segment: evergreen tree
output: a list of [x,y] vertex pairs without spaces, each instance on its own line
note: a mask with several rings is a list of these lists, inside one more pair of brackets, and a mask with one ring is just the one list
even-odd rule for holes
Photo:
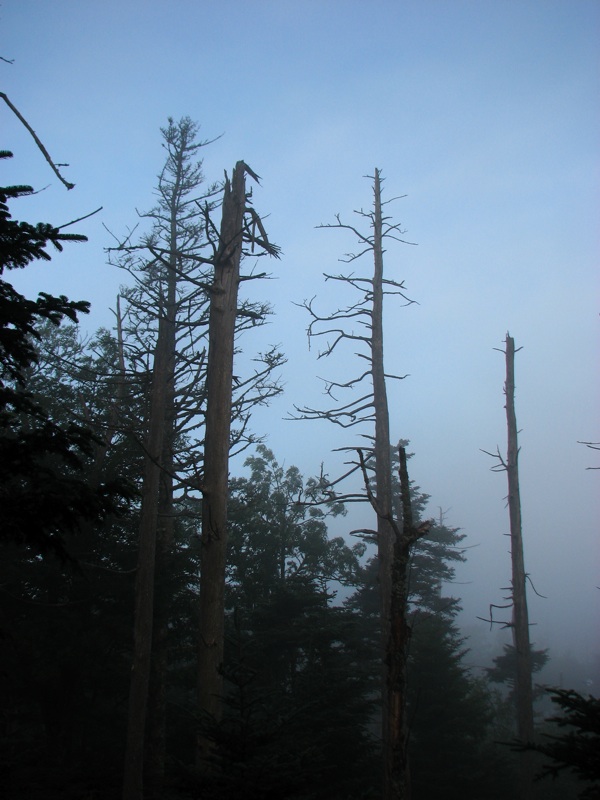
[[[493,659],[493,667],[486,668],[486,672],[489,682],[506,685],[509,689],[507,699],[514,709],[516,700],[515,693],[516,662],[517,660],[514,645],[504,644],[503,653]],[[547,650],[535,650],[531,644],[531,670],[533,675],[541,671],[550,659]],[[533,699],[540,698],[544,692],[544,687],[533,685]]]
[[[133,586],[136,564],[139,505],[132,504],[129,514],[94,525],[83,525],[76,534],[65,534],[65,545],[80,568],[65,576],[58,561],[43,562],[19,548],[5,545],[0,570],[0,655],[3,665],[3,685],[0,697],[4,727],[0,729],[0,765],[8,798],[76,800],[92,791],[111,799],[118,795],[122,776],[128,686],[130,677]],[[86,418],[107,447],[86,464],[87,481],[106,480],[123,468],[132,486],[140,484],[143,456],[133,422],[143,416],[137,391],[120,391],[121,377],[119,342],[103,329],[87,344],[79,339],[77,326],[45,327],[37,344],[37,361],[28,381],[35,400],[53,420]],[[168,564],[157,586],[168,620],[168,648],[175,654],[168,697],[179,705],[183,702],[190,708],[189,696],[182,698],[179,691],[195,647],[194,629],[197,597],[192,588],[197,581],[197,557],[190,517],[182,513],[173,524],[174,538]],[[114,427],[114,403],[119,402],[118,426]],[[176,748],[181,747],[173,729],[171,739]],[[173,728],[180,723],[176,713]]]
[[552,701],[560,708],[561,714],[550,717],[547,721],[554,724],[554,730],[543,734],[544,739],[534,743],[520,743],[514,748],[518,751],[526,750],[539,753],[552,761],[543,766],[538,778],[549,776],[556,778],[563,775],[565,771],[574,773],[579,779],[589,784],[580,791],[579,798],[590,800],[600,798],[600,700],[592,696],[584,697],[573,690],[549,689]]
[[227,597],[229,612],[224,673],[227,691],[224,718],[219,725],[208,719],[207,731],[216,744],[217,772],[210,786],[203,784],[203,797],[297,798],[365,797],[374,780],[373,744],[367,728],[372,705],[368,690],[370,677],[363,667],[364,646],[355,612],[333,604],[336,584],[352,585],[356,582],[363,545],[347,546],[342,539],[328,539],[326,523],[328,515],[343,512],[339,504],[327,509],[312,504],[317,482],[303,479],[296,467],[283,468],[266,447],[259,445],[256,455],[247,459],[250,476],[232,480],[228,517],[230,526]]
[[[409,721],[409,750],[413,800],[428,800],[439,797],[440,786],[450,798],[478,797],[485,798],[501,798],[511,796],[511,775],[506,754],[492,742],[492,724],[494,720],[495,698],[483,681],[472,676],[463,661],[466,652],[465,643],[456,626],[455,619],[460,609],[460,599],[446,593],[454,578],[456,564],[464,561],[463,534],[456,528],[447,527],[442,515],[426,536],[417,540],[411,553],[408,600],[411,630],[407,669],[407,713]],[[376,664],[378,639],[378,600],[377,565],[372,558],[363,568],[363,583],[347,604],[361,613],[365,646]],[[416,525],[423,519],[429,498],[418,486],[411,484],[411,502]],[[393,483],[395,514],[402,521],[400,488],[395,469]]]
[[467,797],[488,798],[509,798],[512,788],[509,760],[505,752],[493,742],[494,698],[484,680],[473,677],[463,661],[466,652],[465,643],[453,621],[443,614],[422,611],[413,622],[408,669],[410,733],[410,756],[413,796],[415,800],[437,800],[441,786],[448,800],[462,800]]
[[[132,585],[135,563],[135,529],[132,513],[79,524],[77,531],[62,530],[61,543],[78,567],[65,573],[57,559],[43,561],[26,549],[4,542],[0,571],[0,649],[3,666],[3,718],[6,722],[0,746],[0,759],[5,766],[4,783],[8,797],[38,797],[78,797],[88,788],[114,787],[122,762],[120,735],[124,724],[123,701],[127,684]],[[103,330],[85,347],[79,339],[77,325],[38,327],[34,363],[28,374],[28,389],[33,402],[55,426],[64,426],[67,420],[85,421],[93,435],[93,449],[80,470],[80,479],[92,487],[112,481],[117,475],[134,487],[138,482],[140,455],[132,441],[113,429],[111,419],[119,374],[116,342]]]
[[[126,486],[117,479],[91,487],[84,479],[85,463],[92,455],[97,441],[86,425],[72,421],[64,425],[57,424],[36,401],[28,385],[29,375],[37,360],[35,343],[39,336],[40,325],[47,321],[57,326],[66,318],[76,322],[80,313],[88,313],[89,303],[40,293],[36,300],[26,299],[4,277],[0,281],[0,538],[27,546],[36,554],[55,553],[63,559],[69,558],[64,543],[64,532],[77,530],[82,520],[95,521],[122,510],[121,500],[131,495]],[[8,270],[23,269],[36,260],[50,261],[49,246],[61,252],[65,242],[82,242],[87,238],[79,234],[64,233],[60,228],[47,223],[31,224],[14,220],[9,211],[9,203],[33,194],[31,186],[0,187],[0,276]],[[13,154],[2,150],[0,159],[10,158]]]

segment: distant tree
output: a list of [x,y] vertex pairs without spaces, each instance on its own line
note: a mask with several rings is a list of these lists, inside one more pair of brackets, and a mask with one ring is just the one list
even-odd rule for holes
[[[516,353],[514,340],[507,331],[505,343],[506,378],[504,388],[507,423],[507,456],[503,458],[498,449],[496,454],[490,454],[499,461],[493,469],[497,471],[505,471],[507,475],[511,551],[511,580],[507,608],[512,608],[512,620],[502,625],[511,628],[514,651],[514,689],[515,707],[518,735],[522,741],[533,740],[534,726],[532,671],[532,652],[529,633],[529,619],[527,601],[527,574],[525,570],[522,525],[519,473],[518,461],[519,457],[518,432],[515,408],[515,381],[514,358]],[[524,750],[519,758],[520,765],[519,800],[529,800],[532,794],[533,764],[530,753]]]
[[468,797],[497,798],[501,800],[510,797],[513,789],[509,760],[503,749],[493,741],[496,709],[495,699],[484,680],[473,676],[464,662],[467,647],[452,618],[438,612],[419,611],[413,621],[408,668],[408,694],[409,738],[412,793],[414,800],[438,800],[441,785],[448,800],[461,800]]
[[230,610],[238,606],[248,611],[265,602],[277,586],[307,583],[324,597],[331,596],[333,585],[355,586],[359,580],[360,558],[365,550],[365,544],[357,544],[350,548],[340,536],[330,540],[327,533],[327,519],[346,513],[344,507],[337,502],[326,506],[313,506],[311,501],[319,483],[313,479],[304,481],[298,469],[293,466],[286,468],[278,463],[272,451],[262,444],[256,447],[256,454],[247,458],[245,464],[250,476],[231,480],[229,503],[230,537],[227,564],[227,606]]
[[[47,321],[57,326],[66,318],[76,322],[80,313],[88,313],[89,303],[40,293],[36,300],[27,299],[3,278],[0,282],[0,536],[5,540],[28,546],[34,554],[54,553],[64,560],[70,557],[64,543],[64,534],[78,529],[83,521],[95,522],[122,510],[131,490],[117,479],[91,486],[85,479],[85,465],[99,443],[86,424],[74,421],[58,425],[36,400],[28,386],[29,375],[37,360],[36,342],[40,337],[40,326]],[[0,187],[0,276],[6,271],[24,268],[36,260],[50,261],[49,246],[61,252],[65,242],[81,242],[87,239],[82,235],[62,232],[66,225],[56,227],[48,223],[33,224],[12,220],[8,203],[33,194],[31,186]],[[0,159],[12,157],[11,153],[2,151]]]
[[[409,568],[408,621],[410,633],[407,660],[406,713],[412,796],[416,800],[429,800],[438,797],[440,785],[451,798],[474,796],[501,798],[509,796],[512,787],[507,755],[492,742],[496,711],[496,700],[484,681],[473,676],[464,662],[467,647],[456,626],[455,620],[460,608],[460,599],[447,593],[455,577],[455,566],[465,560],[464,536],[459,529],[447,526],[442,515],[426,536],[417,540],[411,551]],[[366,651],[370,653],[372,672],[377,665],[379,613],[377,566],[374,559],[365,564],[361,585],[349,600],[348,605],[359,612]],[[413,483],[411,489],[413,525],[419,526],[426,517],[429,497]],[[395,470],[392,485],[396,518],[402,522],[401,491],[399,479]],[[391,461],[398,467],[398,455],[396,450]]]
[[[492,683],[503,684],[509,688],[508,699],[514,709],[515,701],[516,652],[513,645],[505,644],[501,655],[494,657],[493,666],[486,668],[487,677]],[[532,644],[530,657],[531,661],[532,676],[541,671],[549,660],[548,650],[535,650]],[[532,686],[532,696],[534,700],[544,694],[545,689],[540,686]]]

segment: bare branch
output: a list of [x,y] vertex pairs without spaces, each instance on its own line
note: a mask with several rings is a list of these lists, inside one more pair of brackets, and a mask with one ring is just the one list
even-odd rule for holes
[[57,230],[61,230],[72,225],[82,221],[100,212],[104,208],[99,206],[96,210],[76,219],[62,225],[57,228]]
[[492,453],[480,448],[480,451],[488,455],[493,458],[497,459],[500,463],[490,468],[491,470],[496,472],[501,471],[507,470],[507,465],[500,452],[498,448],[496,453]]
[[596,450],[600,450],[600,442],[587,442],[578,440],[577,444],[578,443],[583,444],[589,448],[592,449]]
[[[58,167],[52,159],[45,147],[33,129],[16,107],[12,103],[4,92],[0,92],[0,96],[29,132],[49,165],[59,179],[68,190],[74,188],[75,184],[66,181],[59,172]],[[63,165],[60,166],[69,166]]]

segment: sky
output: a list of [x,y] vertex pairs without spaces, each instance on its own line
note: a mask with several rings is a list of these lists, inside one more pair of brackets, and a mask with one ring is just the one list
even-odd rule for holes
[[[410,376],[389,386],[392,441],[410,439],[411,477],[431,496],[430,513],[465,532],[468,560],[458,573],[455,593],[463,597],[462,625],[495,643],[497,635],[476,618],[501,599],[510,574],[505,475],[491,472],[492,461],[482,450],[506,449],[503,341],[507,331],[516,339],[516,407],[520,433],[520,468],[526,568],[544,600],[530,593],[531,638],[557,655],[600,656],[599,502],[600,456],[577,441],[600,441],[598,406],[600,143],[600,5],[594,0],[293,0],[102,0],[4,0],[0,4],[0,57],[2,89],[32,125],[75,189],[67,192],[55,178],[24,128],[4,103],[0,112],[2,145],[16,156],[3,170],[4,183],[26,183],[44,191],[20,203],[21,218],[63,224],[101,207],[102,211],[72,229],[89,236],[89,244],[70,247],[48,265],[33,266],[14,278],[16,287],[30,296],[41,290],[92,301],[92,312],[82,325],[86,333],[114,323],[110,312],[125,276],[107,265],[105,248],[139,222],[137,212],[154,206],[153,188],[163,161],[160,131],[170,117],[190,116],[201,125],[201,137],[217,140],[203,150],[206,179],[218,180],[242,158],[262,177],[253,199],[283,257],[269,266],[273,279],[248,290],[273,305],[272,322],[244,344],[247,353],[277,342],[289,358],[282,372],[285,394],[254,417],[253,425],[282,463],[297,465],[307,477],[323,467],[333,478],[344,466],[336,448],[360,444],[359,436],[324,423],[286,421],[294,405],[323,405],[321,378],[356,375],[360,368],[350,350],[328,363],[307,347],[307,316],[297,304],[314,296],[319,310],[333,312],[341,298],[321,274],[349,270],[338,259],[356,247],[352,235],[316,227],[340,214],[344,223],[361,224],[353,211],[371,206],[373,169],[383,170],[385,199],[403,196],[388,207],[415,246],[391,245],[385,255],[386,275],[403,283],[414,304],[404,309],[390,299],[385,308],[386,371]],[[373,523],[369,508],[346,519],[336,534]],[[372,265],[366,260],[351,268],[368,276]]]

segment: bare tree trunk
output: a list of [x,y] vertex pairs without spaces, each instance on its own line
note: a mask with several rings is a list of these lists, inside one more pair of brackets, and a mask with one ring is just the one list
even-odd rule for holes
[[148,796],[160,796],[164,777],[165,745],[168,600],[164,592],[156,593],[157,567],[156,545],[159,541],[159,579],[165,579],[167,557],[173,538],[173,445],[175,410],[175,388],[174,384],[176,337],[177,267],[178,238],[177,231],[181,183],[184,164],[184,153],[180,149],[177,154],[173,186],[170,193],[169,216],[168,261],[164,262],[164,294],[158,310],[159,322],[154,362],[149,414],[149,426],[143,487],[138,566],[136,585],[134,648],[124,788],[124,800],[143,797],[145,783]]
[[383,355],[383,266],[381,191],[379,170],[375,168],[374,189],[374,222],[373,241],[374,263],[371,347],[372,351],[372,367],[375,421],[375,455],[376,493],[377,505],[380,510],[377,521],[379,572],[382,603],[382,634],[386,643],[389,628],[391,587],[391,566],[393,550],[394,534],[391,522],[393,516],[389,422],[389,415]]
[[[391,238],[403,242],[401,228],[382,214],[381,173],[375,168],[373,188],[374,206],[371,212],[356,211],[360,217],[369,219],[372,232],[365,234],[352,225],[345,224],[336,216],[337,223],[318,227],[347,229],[358,238],[361,252],[348,254],[343,260],[349,263],[356,261],[369,251],[373,251],[374,269],[372,279],[353,275],[326,275],[326,279],[341,281],[358,290],[364,296],[361,300],[324,317],[314,311],[312,301],[303,303],[312,318],[308,331],[310,337],[327,336],[333,332],[327,325],[333,323],[336,335],[319,356],[330,356],[342,341],[360,342],[366,349],[366,353],[357,353],[371,365],[368,371],[346,382],[329,381],[326,391],[335,400],[332,389],[352,389],[370,375],[373,391],[347,403],[341,402],[333,409],[297,408],[301,419],[327,419],[344,427],[375,422],[374,435],[369,437],[373,443],[374,481],[367,475],[367,465],[372,471],[373,461],[365,463],[361,449],[359,453],[367,496],[377,514],[377,532],[381,627],[381,696],[382,714],[383,798],[387,800],[398,797],[398,781],[408,786],[408,773],[405,762],[405,748],[397,748],[396,732],[403,729],[404,696],[402,672],[391,681],[395,687],[392,699],[390,679],[390,660],[391,608],[395,592],[397,605],[401,606],[402,588],[397,592],[392,580],[392,567],[395,543],[399,536],[393,514],[392,473],[388,404],[386,382],[388,378],[401,379],[406,376],[385,374],[383,352],[383,301],[386,294],[400,295],[409,305],[412,301],[404,294],[404,284],[384,277],[383,252],[384,240]],[[358,331],[347,332],[343,327],[350,320],[357,322]],[[340,481],[329,483],[331,488]],[[342,501],[345,495],[336,495]],[[406,606],[400,613],[406,614]]]
[[[219,721],[222,710],[223,678],[221,673],[224,648],[224,601],[227,540],[227,507],[234,343],[243,238],[244,215],[246,210],[245,175],[246,165],[239,161],[235,167],[231,182],[225,181],[219,245],[215,261],[214,280],[211,289],[207,375],[207,398],[202,511],[198,684],[198,704],[201,713]],[[200,760],[206,753],[208,745],[201,736],[198,753]]]
[[386,764],[385,800],[410,800],[411,789],[408,753],[409,729],[406,711],[407,676],[406,671],[411,632],[408,617],[409,571],[411,549],[416,541],[428,533],[433,524],[433,520],[428,520],[415,529],[413,522],[407,461],[405,448],[399,445],[399,473],[403,513],[402,528],[394,524],[394,544],[391,576],[390,628],[386,651],[386,661],[388,665],[387,687],[389,707],[387,740],[389,744],[388,757]]
[[[506,465],[508,484],[508,501],[510,521],[512,576],[512,590],[513,608],[512,631],[517,663],[515,686],[517,713],[517,736],[521,742],[532,742],[534,733],[531,651],[530,646],[522,531],[518,460],[519,451],[517,426],[514,401],[514,360],[515,350],[514,339],[506,334],[506,379],[505,388],[508,437],[508,447]],[[531,797],[533,776],[532,753],[525,751],[520,754],[519,786],[520,800],[527,800]]]
[[178,230],[179,204],[181,200],[181,183],[184,170],[184,153],[181,149],[176,153],[174,179],[169,198],[169,245],[168,262],[166,266],[164,316],[159,333],[165,353],[165,369],[161,379],[164,383],[163,441],[160,462],[160,479],[157,512],[157,546],[154,581],[155,585],[152,652],[144,776],[147,798],[161,798],[165,772],[166,742],[166,699],[167,691],[169,599],[166,587],[168,576],[169,556],[172,550],[174,538],[174,507],[173,503],[174,485],[174,459],[173,454],[176,411],[175,404],[175,381],[178,271],[177,254],[179,249]]
[[166,745],[167,674],[169,660],[168,641],[170,556],[172,552],[174,535],[173,483],[172,470],[172,422],[165,422],[166,438],[162,462],[163,467],[160,478],[156,558],[155,569],[155,594],[150,683],[144,764],[145,798],[162,798],[165,771]]
[[407,617],[409,550],[410,537],[413,528],[410,498],[410,489],[404,448],[400,446],[400,478],[403,513],[403,521],[402,532],[396,530],[391,575],[390,610],[391,621],[385,659],[388,666],[387,687],[389,710],[387,722],[388,728],[386,739],[388,746],[388,752],[385,761],[386,777],[384,799],[389,800],[410,800],[410,785],[407,748],[408,742],[408,727],[406,719],[406,663],[410,633]]
[[[378,558],[381,607],[382,652],[385,653],[390,634],[390,606],[392,594],[392,565],[394,542],[392,496],[389,414],[383,355],[383,265],[382,220],[380,173],[375,168],[374,183],[373,248],[374,262],[371,344],[371,355],[375,425],[375,460]],[[389,691],[389,664],[385,656],[382,660],[382,729],[384,780],[384,798],[391,798],[390,769],[393,758],[391,749],[393,745],[389,734],[395,723],[390,718],[391,713]]]
[[150,675],[153,628],[156,541],[161,468],[160,464],[164,446],[164,427],[167,392],[165,377],[169,356],[163,331],[165,322],[161,317],[154,359],[149,414],[149,426],[145,455],[141,510],[138,561],[135,584],[134,648],[132,664],[123,790],[123,800],[143,800],[143,774],[145,733]]

